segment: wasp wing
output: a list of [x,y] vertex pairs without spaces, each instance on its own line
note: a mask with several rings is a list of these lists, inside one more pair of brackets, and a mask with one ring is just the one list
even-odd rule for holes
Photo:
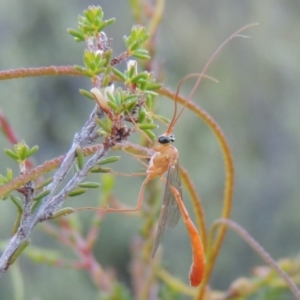
[[162,237],[164,232],[165,227],[172,228],[178,223],[180,216],[180,211],[178,206],[177,201],[173,193],[170,188],[170,185],[177,189],[182,200],[182,188],[178,160],[175,165],[171,166],[168,171],[163,203],[160,214],[157,232],[152,253],[152,257],[154,257]]

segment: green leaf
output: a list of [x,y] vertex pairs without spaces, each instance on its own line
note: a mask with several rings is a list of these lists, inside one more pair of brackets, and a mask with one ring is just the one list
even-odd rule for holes
[[79,89],[80,94],[81,94],[89,99],[95,100],[94,99],[94,98],[93,94],[88,91],[83,89]]
[[10,198],[17,208],[17,209],[21,214],[23,211],[23,206],[22,202],[20,198],[13,195],[10,195]]
[[136,76],[136,70],[135,66],[132,65],[129,69],[128,76],[130,79],[131,81],[133,77]]
[[139,117],[138,116],[139,123],[143,123],[145,121],[147,113],[146,115],[146,111],[145,108],[141,106],[139,109],[138,115]]
[[38,185],[36,186],[36,190],[37,190],[41,189],[49,184],[53,181],[53,177],[51,177],[47,179]]
[[91,78],[93,78],[95,75],[92,71],[88,70],[83,70],[83,72],[82,72],[84,76]]
[[42,263],[55,266],[56,265],[57,267],[58,262],[62,261],[62,256],[56,251],[51,250],[47,249],[43,249],[39,247],[37,247],[31,246],[24,254],[28,257],[33,261],[38,263]]
[[[116,20],[115,18],[112,18],[105,21],[105,27],[110,25],[114,23]],[[101,31],[103,29],[102,27]]]
[[19,157],[16,153],[9,149],[5,148],[4,151],[7,155],[11,157],[12,159],[17,160],[19,159]]
[[50,190],[46,190],[42,192],[33,198],[33,201],[39,201],[43,198],[50,194]]
[[138,127],[142,130],[157,129],[158,127],[159,126],[153,123],[145,123],[143,124],[137,124]]
[[90,172],[93,173],[110,173],[111,171],[111,169],[107,168],[102,168],[98,166],[94,166],[96,167],[91,168]]
[[166,118],[165,116],[159,115],[155,115],[155,118],[161,120],[167,124],[171,123],[170,122],[170,119]]
[[115,93],[114,96],[115,101],[114,103],[116,104],[116,108],[114,109],[117,109],[119,105],[120,106],[122,103],[122,96],[120,91],[119,91]]
[[94,72],[96,70],[96,66],[95,61],[90,61],[89,64],[89,69]]
[[6,177],[8,182],[12,180],[13,178],[13,173],[12,169],[8,168],[7,167]]
[[150,75],[144,72],[142,73],[140,73],[135,76],[132,77],[131,80],[132,83],[137,83],[142,80],[143,80],[143,81],[148,79],[149,76]]
[[88,68],[86,69],[90,69],[93,61],[94,61],[94,53],[88,50],[85,50],[84,52],[83,61],[85,65]]
[[115,68],[112,68],[112,72],[118,77],[122,80],[120,81],[124,81],[122,82],[126,81],[126,76],[121,72]]
[[104,159],[102,159],[99,163],[98,161],[98,165],[111,164],[109,163],[117,162],[120,158],[120,156],[110,156],[112,157],[108,157]]
[[85,38],[83,33],[79,31],[71,29],[67,29],[67,32],[74,37],[76,42],[86,41],[85,40]]
[[26,142],[21,142],[15,145],[14,146],[15,152],[18,156],[19,157],[18,161],[22,161],[26,160],[28,151],[29,151],[29,147],[24,143]]
[[133,51],[137,50],[144,41],[146,41],[149,37],[149,35],[146,31],[145,27],[138,25],[137,25],[132,28],[131,33],[129,37],[124,36],[123,39],[127,48],[128,49],[126,50]]
[[8,262],[9,265],[12,265],[16,260],[22,253],[30,243],[29,240],[27,240],[20,244],[20,245],[10,258]]
[[116,100],[113,94],[109,92],[107,92],[106,95],[109,99],[111,102],[116,103]]
[[78,65],[74,65],[75,70],[77,70],[79,72],[83,72],[84,71],[84,67]]
[[84,156],[82,148],[79,145],[76,150],[76,155],[77,165],[80,170],[83,168],[84,162]]
[[153,90],[160,89],[162,86],[162,84],[154,82],[148,82],[146,86],[147,90]]
[[153,105],[153,97],[147,93],[146,96],[146,104],[149,110],[150,109],[151,109]]
[[18,231],[22,217],[22,211],[20,211],[18,210],[17,218],[16,218],[11,231],[11,235],[13,235]]
[[36,200],[32,206],[31,211],[32,213],[36,211],[36,210],[39,206],[41,202],[42,197],[40,200]]
[[64,216],[71,214],[76,210],[71,207],[65,207],[67,208],[63,208],[55,212],[49,219],[54,219],[59,217]]
[[111,129],[112,123],[108,121],[111,121],[107,118],[103,120],[99,118],[96,118],[95,120],[99,127],[100,126],[106,133],[110,133],[111,131]]
[[83,188],[97,188],[102,184],[95,182],[82,182],[84,183],[80,183],[79,186]]
[[135,107],[137,102],[137,96],[136,98],[132,98],[128,100],[127,100],[123,103],[123,107],[130,111],[131,111],[130,108],[131,106]]
[[[99,6],[91,6],[86,10],[84,11],[83,16],[79,16],[78,19],[78,24],[79,32],[83,32],[81,33],[85,36],[83,37],[95,36],[105,28],[115,22],[114,18],[107,20],[103,21],[104,14],[101,7]],[[82,37],[79,35],[75,37],[79,39]]]
[[108,73],[107,75],[105,75],[103,79],[102,84],[103,87],[107,87],[111,82],[111,77]]
[[[117,110],[118,109],[118,105],[115,103],[111,101],[107,101],[107,105],[114,110]],[[116,99],[117,101],[117,98]]]
[[138,51],[134,51],[130,54],[133,56],[140,59],[145,60],[149,60],[151,57],[150,56],[146,54],[142,54]]
[[83,194],[88,190],[84,188],[77,188],[75,189],[69,193],[68,194],[69,197],[73,197],[78,196]]
[[155,141],[156,139],[156,135],[150,130],[144,130],[145,133],[149,136],[152,141]]
[[34,154],[39,150],[39,147],[36,145],[30,149],[27,153],[27,158],[28,158]]
[[87,21],[92,24],[96,18],[102,22],[104,14],[102,8],[98,6],[89,6],[87,10],[84,11],[84,15]]
[[148,53],[148,50],[140,48],[141,49],[139,49],[135,51],[133,51],[141,55],[148,55],[149,51]]
[[103,193],[108,194],[112,191],[113,188],[115,183],[115,179],[113,175],[111,174],[103,174],[102,177],[102,187]]

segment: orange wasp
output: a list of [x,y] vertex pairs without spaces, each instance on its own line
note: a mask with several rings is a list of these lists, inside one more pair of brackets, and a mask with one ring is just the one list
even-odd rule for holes
[[[158,176],[163,180],[166,184],[162,207],[159,219],[158,227],[152,253],[152,257],[154,257],[164,232],[165,227],[173,228],[178,223],[181,213],[189,233],[191,240],[193,255],[193,262],[190,274],[190,281],[192,286],[198,286],[203,276],[205,263],[204,252],[200,236],[196,228],[192,222],[184,205],[182,199],[181,181],[179,171],[178,150],[171,144],[176,140],[173,131],[174,127],[193,95],[203,77],[210,77],[203,74],[192,74],[185,77],[179,84],[174,101],[175,105],[173,116],[167,130],[163,135],[159,136],[157,142],[153,148],[154,152],[150,159],[149,165],[146,171],[146,177],[142,184],[139,194],[137,206],[131,209],[110,208],[102,209],[108,212],[132,212],[140,210],[143,202],[144,192],[146,186],[148,182]],[[178,115],[177,114],[177,100],[180,87],[188,78],[198,76],[198,79],[192,91]],[[93,93],[99,105],[108,110],[100,97],[94,89]],[[167,172],[167,180],[162,176]]]
[[[175,106],[173,116],[167,130],[163,135],[159,136],[156,145],[153,147],[154,153],[150,159],[149,165],[146,171],[147,176],[143,182],[140,190],[136,208],[130,209],[119,209],[109,208],[103,209],[107,212],[132,212],[140,210],[142,205],[145,187],[149,181],[157,176],[166,183],[163,204],[161,210],[157,232],[152,253],[153,258],[163,235],[165,227],[173,228],[178,222],[181,213],[189,234],[191,241],[193,261],[189,274],[191,286],[197,286],[200,284],[204,274],[205,268],[205,257],[202,242],[198,231],[189,216],[182,199],[181,181],[179,171],[179,155],[178,151],[172,144],[175,140],[173,130],[176,123],[191,99],[203,78],[207,78],[217,82],[216,80],[207,75],[205,75],[210,65],[216,56],[225,45],[233,38],[246,29],[257,24],[250,24],[240,29],[230,36],[216,51],[209,60],[200,74],[191,74],[182,79],[178,86],[174,100]],[[181,110],[177,116],[177,104],[180,87],[185,81],[193,76],[198,78],[190,94],[186,100]],[[104,108],[105,104],[94,94],[99,105]],[[167,171],[167,179],[162,177]]]
[[192,222],[184,205],[182,199],[182,192],[179,168],[178,151],[172,144],[175,140],[172,130],[181,113],[177,117],[174,115],[169,127],[165,134],[159,137],[157,144],[154,148],[155,153],[152,157],[147,172],[148,175],[144,181],[144,185],[151,179],[157,176],[162,176],[167,171],[167,175],[165,191],[158,226],[157,232],[152,253],[153,258],[163,235],[165,227],[173,228],[178,222],[181,213],[190,236],[193,254],[193,264],[190,273],[190,282],[192,286],[198,286],[202,279],[205,268],[205,259],[204,252],[200,236],[196,228]]
[[[190,96],[186,101],[179,114],[177,116],[177,97],[181,84],[188,78],[196,74],[188,76],[182,80],[178,87],[175,99],[175,107],[173,117],[166,132],[163,135],[159,136],[156,145],[152,148],[155,152],[151,158],[146,172],[147,176],[142,185],[140,191],[137,209],[141,207],[143,199],[144,190],[148,181],[158,176],[166,183],[162,207],[159,219],[158,228],[152,252],[152,257],[154,257],[164,232],[165,227],[172,228],[178,223],[181,213],[190,236],[193,254],[193,262],[190,273],[190,282],[192,286],[198,286],[201,282],[205,268],[205,258],[202,244],[199,233],[190,218],[182,200],[182,189],[179,168],[179,154],[177,149],[171,144],[176,140],[173,131],[174,127],[191,98],[192,92]],[[202,77],[208,77],[199,73],[198,75],[199,79],[195,85],[195,87],[199,85]],[[167,171],[167,180],[162,177]]]
[[[163,135],[159,136],[157,142],[153,148],[154,152],[150,159],[149,165],[146,171],[146,177],[142,184],[139,194],[137,205],[134,209],[107,208],[103,210],[107,212],[132,212],[140,210],[143,202],[144,192],[146,186],[148,182],[158,176],[166,183],[162,207],[159,219],[158,227],[152,253],[152,257],[154,257],[164,232],[165,227],[173,228],[178,223],[181,213],[189,233],[192,246],[193,258],[193,262],[190,273],[190,281],[192,286],[198,286],[200,283],[204,274],[205,264],[204,252],[200,236],[196,228],[192,222],[184,205],[182,199],[182,190],[179,169],[178,150],[171,144],[176,140],[173,131],[174,127],[193,95],[203,77],[212,78],[203,74],[191,74],[182,79],[178,86],[174,101],[175,105],[173,116],[167,130]],[[177,100],[180,87],[188,78],[198,76],[198,79],[191,93],[185,103],[177,116]],[[94,95],[101,108],[104,104],[98,98],[95,92]],[[162,176],[167,172],[167,180]]]

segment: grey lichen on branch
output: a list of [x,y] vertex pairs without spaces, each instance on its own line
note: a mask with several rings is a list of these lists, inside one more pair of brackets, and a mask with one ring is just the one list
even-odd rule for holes
[[[24,77],[40,76],[67,75],[85,76],[90,78],[92,87],[103,94],[108,104],[106,112],[103,108],[103,103],[97,103],[94,109],[80,132],[75,134],[71,147],[66,154],[56,159],[51,160],[32,170],[24,169],[17,178],[4,183],[0,188],[0,195],[7,196],[14,190],[22,191],[26,201],[19,201],[12,197],[14,202],[19,208],[21,214],[19,224],[2,255],[0,259],[0,275],[6,271],[11,263],[11,259],[22,252],[23,247],[29,240],[30,234],[37,223],[42,222],[52,217],[61,207],[66,198],[86,177],[91,170],[112,148],[126,140],[134,131],[125,124],[136,122],[152,123],[151,117],[144,117],[147,115],[145,104],[150,108],[152,100],[156,95],[153,90],[161,86],[154,81],[152,73],[144,72],[138,73],[136,64],[128,63],[128,69],[123,72],[116,69],[117,64],[132,56],[142,59],[148,59],[147,51],[140,46],[149,37],[143,26],[134,26],[129,36],[124,39],[126,51],[114,58],[111,57],[112,53],[110,46],[111,41],[102,30],[107,26],[113,23],[115,19],[103,20],[103,12],[100,6],[90,6],[79,19],[78,30],[69,30],[70,34],[78,41],[86,41],[86,48],[83,59],[85,67],[77,66],[47,67],[11,70],[0,72],[0,80]],[[35,187],[33,185],[32,196],[25,198],[24,189],[29,183],[53,169],[56,169],[51,182],[47,184],[41,198],[34,198]],[[77,166],[77,170],[63,187],[63,181],[73,168],[79,155],[78,149],[82,149],[96,142],[99,137],[103,138],[89,159],[84,164],[84,159]],[[124,83],[124,89],[113,90],[112,82],[115,79]],[[90,99],[92,94],[87,91],[82,93]],[[145,129],[148,133],[153,135],[149,129]],[[133,114],[132,119],[127,114]],[[142,125],[146,128],[150,126]]]

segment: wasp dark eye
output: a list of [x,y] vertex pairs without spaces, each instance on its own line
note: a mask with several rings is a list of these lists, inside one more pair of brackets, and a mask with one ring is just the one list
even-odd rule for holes
[[172,133],[170,136],[167,136],[163,135],[158,138],[158,142],[161,144],[168,144],[175,141],[175,137]]

